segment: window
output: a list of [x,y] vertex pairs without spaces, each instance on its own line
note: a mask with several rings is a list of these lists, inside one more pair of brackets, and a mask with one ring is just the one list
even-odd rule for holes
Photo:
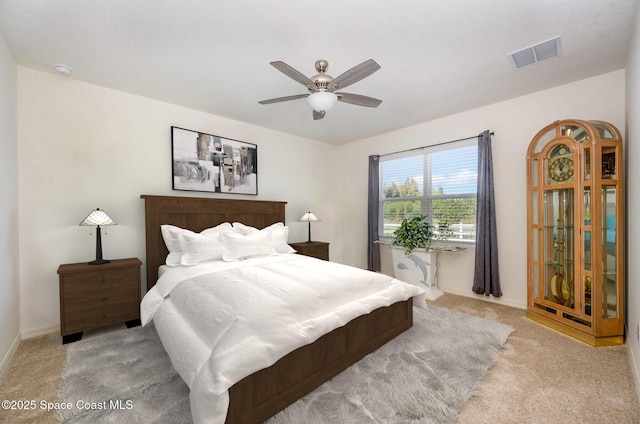
[[393,237],[393,233],[405,217],[411,217],[422,214],[428,216],[434,226],[445,223],[449,224],[452,234],[448,240],[455,241],[475,241],[476,229],[477,154],[477,139],[472,139],[383,156],[380,159],[380,237]]

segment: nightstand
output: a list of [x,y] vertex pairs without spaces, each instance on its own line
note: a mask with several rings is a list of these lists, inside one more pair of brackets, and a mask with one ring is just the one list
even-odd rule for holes
[[60,307],[60,318],[61,334],[64,344],[81,339],[83,331],[124,322],[129,328],[140,324],[141,278],[140,270],[142,262],[136,258],[113,260],[107,264],[95,265],[90,265],[86,263],[66,264],[60,265],[57,271],[59,275]]
[[290,243],[290,246],[297,251],[297,253],[304,255],[319,258],[317,259],[329,260],[329,243],[324,242],[312,241],[313,242],[308,242]]

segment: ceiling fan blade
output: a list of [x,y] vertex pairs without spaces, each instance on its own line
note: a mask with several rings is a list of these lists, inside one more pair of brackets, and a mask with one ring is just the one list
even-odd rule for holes
[[311,86],[311,87],[315,88],[315,85],[312,80],[307,77],[306,76],[282,61],[275,61],[270,63],[271,65],[289,77],[303,85],[307,87]]
[[299,99],[308,97],[310,95],[308,94],[301,94],[299,95],[294,95],[276,98],[259,101],[260,104],[269,104],[287,101]]
[[324,118],[326,112],[320,112],[313,110],[313,118],[314,120],[318,120]]
[[381,68],[373,59],[370,59],[352,68],[335,78],[331,83],[333,90],[342,89],[359,81],[372,74]]
[[347,93],[335,93],[338,97],[338,101],[339,101],[356,105],[374,108],[378,107],[382,102],[381,100],[374,98],[357,94]]

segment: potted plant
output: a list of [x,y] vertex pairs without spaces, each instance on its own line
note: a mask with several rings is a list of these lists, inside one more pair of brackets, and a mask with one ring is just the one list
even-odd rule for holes
[[405,249],[405,253],[407,256],[411,254],[413,249],[420,248],[428,249],[430,245],[431,240],[434,236],[433,227],[427,219],[427,216],[423,215],[419,215],[412,218],[405,218],[398,229],[394,231],[394,236],[393,245],[401,246]]
[[405,218],[398,229],[394,233],[394,238],[391,250],[394,266],[394,276],[400,280],[419,286],[426,291],[425,297],[431,300],[435,299],[444,293],[437,288],[436,277],[437,265],[436,252],[428,250],[433,239],[445,239],[450,237],[452,233],[447,223],[443,222],[436,227],[430,223],[426,215],[419,215],[411,218]]

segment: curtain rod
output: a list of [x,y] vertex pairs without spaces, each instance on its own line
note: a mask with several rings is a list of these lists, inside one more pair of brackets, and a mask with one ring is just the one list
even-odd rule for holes
[[[431,145],[408,149],[391,153],[384,154],[380,155],[377,155],[380,157],[398,154],[398,153],[402,153],[417,150],[421,150],[426,148],[438,146],[466,140],[479,137],[479,136],[483,134],[478,134],[480,135],[467,137],[449,141],[439,143]],[[494,131],[490,131],[490,135],[494,135]]]

